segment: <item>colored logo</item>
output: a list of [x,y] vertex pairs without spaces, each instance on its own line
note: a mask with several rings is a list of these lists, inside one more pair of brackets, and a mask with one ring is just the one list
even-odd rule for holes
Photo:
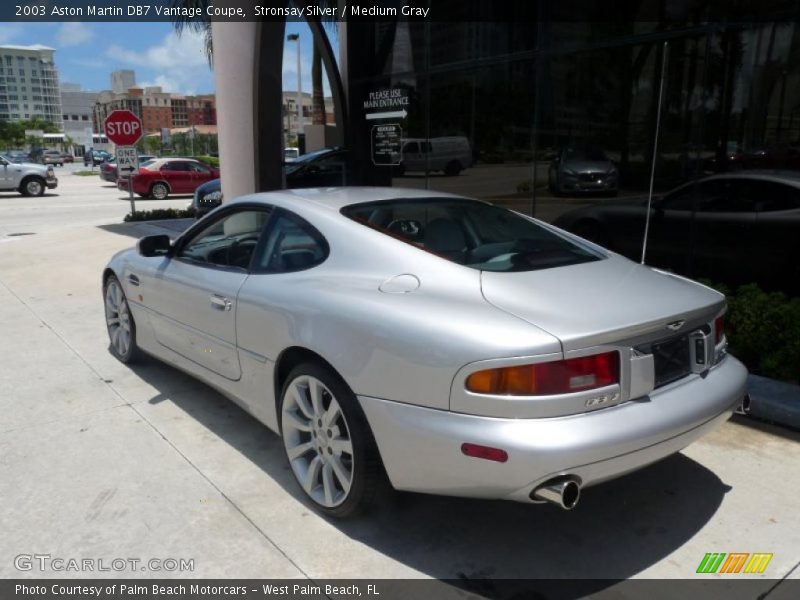
[[722,574],[757,573],[763,573],[773,556],[773,553],[706,553],[704,557],[701,561],[696,571],[698,573],[711,574],[718,573]]

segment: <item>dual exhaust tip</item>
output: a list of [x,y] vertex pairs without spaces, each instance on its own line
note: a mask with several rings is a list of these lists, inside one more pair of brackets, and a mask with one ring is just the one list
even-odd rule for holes
[[569,476],[563,476],[549,480],[536,488],[530,494],[531,500],[548,502],[556,505],[565,510],[572,510],[577,504],[580,497],[580,485],[578,480]]

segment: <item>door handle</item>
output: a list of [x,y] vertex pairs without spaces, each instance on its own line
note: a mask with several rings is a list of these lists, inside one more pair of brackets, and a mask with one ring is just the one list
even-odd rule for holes
[[211,305],[215,308],[221,310],[226,311],[230,311],[232,307],[232,303],[228,298],[215,294],[210,296]]

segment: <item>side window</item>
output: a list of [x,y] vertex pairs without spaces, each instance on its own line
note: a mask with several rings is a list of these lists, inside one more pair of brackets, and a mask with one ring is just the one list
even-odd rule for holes
[[238,211],[218,219],[193,236],[180,250],[177,257],[197,263],[228,267],[249,268],[252,256],[270,214],[269,210],[251,210]]
[[268,233],[261,255],[257,257],[254,269],[261,272],[282,273],[308,269],[321,263],[327,258],[329,249],[328,245],[322,234],[307,222],[298,216],[282,210],[276,217]]
[[162,170],[170,171],[175,172],[184,172],[192,170],[188,163],[182,162],[167,162],[162,168]]
[[758,210],[764,212],[795,210],[800,209],[800,188],[796,188],[792,186],[771,182],[758,182],[759,191]]
[[666,196],[661,206],[665,210],[686,211],[690,211],[694,210],[701,211],[708,210],[707,206],[711,203],[720,198],[719,190],[716,181],[706,181],[696,185],[692,184],[688,184],[676,191]]
[[419,152],[419,147],[417,142],[411,142],[404,145],[402,152],[405,153],[414,154]]
[[209,173],[210,169],[199,163],[188,163],[191,165],[191,169],[196,172],[201,173]]

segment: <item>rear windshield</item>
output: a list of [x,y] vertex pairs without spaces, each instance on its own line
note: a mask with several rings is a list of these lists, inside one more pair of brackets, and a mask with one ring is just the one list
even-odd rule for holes
[[576,244],[521,215],[503,208],[473,200],[442,198],[423,198],[419,199],[401,199],[352,205],[342,209],[342,214],[358,222],[456,263],[479,270],[503,272],[529,271],[601,260],[603,255],[581,245]]

